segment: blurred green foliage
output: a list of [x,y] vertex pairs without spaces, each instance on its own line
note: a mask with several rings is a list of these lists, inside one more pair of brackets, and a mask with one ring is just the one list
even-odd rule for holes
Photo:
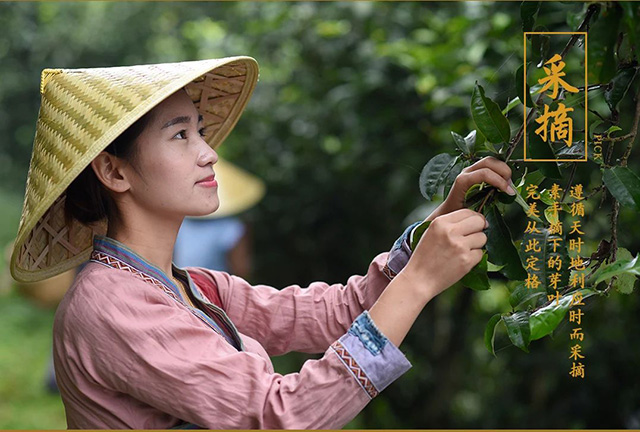
[[[254,56],[261,65],[260,81],[247,110],[219,153],[266,180],[267,197],[244,217],[253,225],[256,259],[253,281],[277,286],[321,280],[343,283],[351,274],[362,273],[375,255],[388,249],[407,224],[426,214],[417,184],[421,168],[434,155],[455,149],[451,130],[464,137],[475,128],[468,106],[476,80],[501,108],[517,96],[516,71],[523,61],[520,4],[514,2],[374,3],[128,2],[48,3],[0,2],[0,121],[1,241],[6,244],[16,232],[19,196],[23,193],[38,107],[40,71],[46,67],[77,68],[188,60],[240,54]],[[479,292],[453,287],[428,305],[402,346],[414,367],[371,402],[349,427],[380,428],[640,428],[640,348],[633,338],[640,331],[638,295],[611,294],[610,298],[589,303],[584,317],[586,378],[580,381],[569,377],[569,327],[563,322],[552,337],[530,343],[530,355],[509,344],[505,331],[496,334],[496,359],[484,348],[484,325],[496,311],[510,308],[507,280],[494,278],[490,290]],[[47,362],[22,355],[25,346],[39,351],[49,337],[51,318],[6,295],[0,305],[0,328],[4,328],[0,349],[0,428],[59,428],[62,411],[52,418],[50,398],[34,390]],[[571,31],[578,27],[587,5],[579,2],[542,2],[535,23],[551,31]],[[617,61],[605,42],[616,37],[620,25],[607,25],[616,13],[625,24],[632,6],[611,4],[593,25],[589,42]],[[607,215],[597,211],[596,203],[586,207],[586,248],[592,252],[609,231]],[[640,251],[640,231],[635,212],[622,208],[619,223],[625,229],[619,244],[631,251]],[[637,82],[618,106],[621,127],[627,132],[631,124]],[[273,360],[281,373],[298,369],[307,356],[289,355]],[[580,164],[575,179],[589,190],[596,164]],[[510,214],[510,230],[523,232],[525,219]],[[522,122],[521,109],[507,113],[512,128]],[[597,65],[596,78],[611,74],[607,63]],[[608,112],[604,99],[591,108]],[[637,166],[638,151],[630,157],[629,167]],[[24,400],[37,401],[37,406],[23,404]]]

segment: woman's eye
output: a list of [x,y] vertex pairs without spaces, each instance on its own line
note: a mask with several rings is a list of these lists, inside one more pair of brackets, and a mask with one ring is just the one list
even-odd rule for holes
[[206,133],[206,128],[201,128],[199,131],[199,133],[201,137],[205,137]]
[[174,138],[178,137],[180,139],[186,139],[186,130],[180,130],[175,136],[174,134]]

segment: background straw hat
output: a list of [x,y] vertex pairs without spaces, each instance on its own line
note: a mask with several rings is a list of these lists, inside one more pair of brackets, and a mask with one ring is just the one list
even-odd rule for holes
[[41,101],[21,220],[10,264],[11,274],[16,280],[28,282],[41,280],[63,272],[87,260],[91,252],[93,235],[106,233],[106,220],[88,227],[75,221],[66,226],[64,214],[65,190],[74,179],[119,135],[138,119],[176,91],[184,87],[202,116],[208,133],[205,139],[214,149],[222,142],[234,126],[246,105],[258,79],[258,64],[251,57],[229,57],[227,58],[174,63],[87,69],[45,69],[42,73],[40,89]]
[[214,167],[215,176],[218,183],[218,194],[220,202],[219,208],[214,212],[209,215],[190,218],[197,219],[216,219],[239,214],[249,209],[259,202],[265,196],[265,186],[263,181],[254,175],[220,157]]

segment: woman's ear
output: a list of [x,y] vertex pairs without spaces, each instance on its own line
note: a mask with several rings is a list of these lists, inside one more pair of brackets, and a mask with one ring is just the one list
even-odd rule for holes
[[91,166],[100,182],[108,189],[111,191],[119,193],[125,192],[130,188],[130,184],[127,179],[124,169],[125,163],[117,157],[107,152],[103,151],[91,162]]

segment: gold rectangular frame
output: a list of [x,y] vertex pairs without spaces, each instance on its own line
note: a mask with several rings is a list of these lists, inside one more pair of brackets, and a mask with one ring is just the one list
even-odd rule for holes
[[523,36],[524,52],[524,83],[523,81],[525,91],[526,91],[527,81],[526,82],[527,74],[527,35],[536,35],[547,34],[556,35],[560,34],[565,35],[572,35],[579,34],[584,36],[585,51],[584,72],[585,112],[585,126],[584,130],[585,138],[585,154],[584,159],[528,159],[526,150],[527,134],[527,124],[526,97],[524,97],[524,132],[523,136],[524,144],[524,161],[529,162],[549,162],[553,161],[558,162],[569,162],[588,161],[588,81],[587,77],[588,63],[588,32],[524,32]]

